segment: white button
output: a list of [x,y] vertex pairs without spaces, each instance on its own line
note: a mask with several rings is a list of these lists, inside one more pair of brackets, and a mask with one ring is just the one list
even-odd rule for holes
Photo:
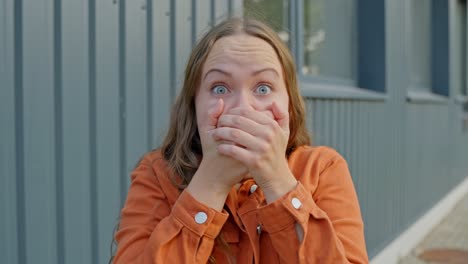
[[204,212],[198,212],[195,216],[195,222],[199,224],[201,224],[205,223],[208,217],[206,213]]
[[257,231],[258,235],[260,235],[262,231],[262,228],[260,224],[258,224],[257,227]]
[[291,202],[293,206],[295,209],[299,209],[302,205],[301,201],[297,198],[293,198]]
[[257,190],[258,186],[259,185],[253,184],[250,188],[250,193],[253,193]]

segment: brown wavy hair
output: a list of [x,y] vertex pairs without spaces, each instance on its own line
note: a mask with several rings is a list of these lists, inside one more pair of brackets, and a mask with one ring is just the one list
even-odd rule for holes
[[271,28],[257,20],[249,18],[230,18],[212,28],[198,43],[193,49],[187,63],[182,89],[173,106],[168,132],[161,146],[161,153],[174,173],[180,177],[179,189],[183,189],[189,184],[199,165],[203,156],[200,137],[197,126],[195,103],[195,96],[200,83],[203,66],[210,52],[216,41],[223,37],[238,34],[247,34],[262,39],[271,45],[274,49],[282,66],[283,74],[289,99],[290,134],[286,151],[286,157],[290,155],[293,150],[300,146],[310,144],[310,138],[305,123],[305,112],[304,103],[299,92],[294,61],[288,48]]

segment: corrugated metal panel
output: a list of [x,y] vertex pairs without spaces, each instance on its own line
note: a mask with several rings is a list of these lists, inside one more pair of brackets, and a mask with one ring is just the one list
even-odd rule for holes
[[61,111],[62,119],[61,124],[62,142],[61,151],[62,167],[60,173],[62,177],[62,192],[63,198],[61,210],[63,210],[62,241],[60,248],[63,252],[63,259],[58,263],[92,263],[92,242],[93,237],[91,232],[93,223],[90,216],[91,210],[91,203],[94,202],[90,187],[94,181],[90,176],[91,168],[90,154],[92,147],[90,143],[90,125],[91,105],[89,83],[90,85],[90,69],[89,46],[89,7],[87,2],[77,1],[66,1],[62,3],[60,15],[62,23],[61,45],[62,57],[60,73],[62,81],[59,85],[61,90]]
[[118,15],[123,13],[118,9],[123,7],[123,2],[111,1],[96,1],[91,8],[95,14],[95,35],[93,36],[95,45],[94,57],[90,58],[95,65],[95,86],[92,92],[94,113],[92,118],[91,130],[94,137],[91,152],[94,159],[91,174],[92,180],[91,184],[92,222],[92,240],[93,260],[97,263],[104,263],[110,255],[106,252],[107,245],[110,245],[113,227],[117,222],[117,213],[120,207],[122,199],[122,178],[124,174],[125,163],[123,151],[125,147],[123,110],[126,98],[122,98],[125,78],[124,65],[120,65],[124,62],[124,56],[118,46],[124,45],[121,21],[125,19]]
[[153,30],[149,32],[148,40],[149,38],[152,44],[150,46],[153,54],[151,63],[152,67],[152,76],[151,80],[152,100],[153,104],[148,104],[152,106],[152,130],[154,134],[152,145],[153,146],[162,141],[169,118],[171,99],[171,88],[170,72],[171,68],[170,45],[170,1],[158,1],[156,5],[154,2],[148,10],[149,14],[153,22],[151,23]]
[[[451,131],[462,131],[460,125],[453,127],[449,125],[450,115],[448,105],[418,105],[410,104],[405,115],[392,110],[400,105],[391,102],[381,103],[329,100],[307,99],[307,106],[309,117],[308,121],[317,145],[326,145],[334,147],[347,158],[359,196],[366,225],[366,237],[371,255],[375,254],[378,250],[432,206],[462,179],[467,166],[453,174],[452,166],[456,168],[466,163],[466,149],[467,145],[466,136],[457,135],[456,138],[450,137]],[[452,142],[458,142],[456,149],[450,148]],[[453,164],[454,159],[459,164]]]
[[[54,8],[53,1],[45,1],[23,2],[22,16],[23,22],[23,97],[23,141],[24,153],[23,160],[24,176],[25,238],[26,260],[41,263],[57,263],[58,259],[58,221],[57,200],[58,196],[57,189],[57,178],[61,176],[57,172],[57,167],[60,160],[56,152],[57,137],[56,128],[56,121],[61,122],[58,118],[55,100],[61,100],[57,97],[54,71],[54,59],[57,54],[54,48]],[[37,243],[40,238],[41,243]]]
[[[186,60],[193,43],[209,26],[222,20],[231,12],[237,12],[240,1],[218,1],[208,0],[74,1],[49,0],[27,1],[2,0],[0,6],[2,11],[0,23],[0,144],[0,211],[5,212],[0,219],[0,254],[7,263],[106,263],[109,258],[113,230],[118,221],[119,210],[126,196],[130,172],[143,154],[160,143],[167,127],[170,106],[180,86]],[[408,79],[404,41],[404,17],[400,18],[386,24],[386,82],[389,99],[383,102],[306,98],[308,124],[317,145],[328,145],[337,149],[347,159],[359,197],[366,226],[366,236],[371,257],[468,175],[468,134],[463,132],[460,118],[461,108],[450,101],[445,104],[408,104],[405,99]],[[400,1],[386,1],[386,14],[397,14],[404,3]]]

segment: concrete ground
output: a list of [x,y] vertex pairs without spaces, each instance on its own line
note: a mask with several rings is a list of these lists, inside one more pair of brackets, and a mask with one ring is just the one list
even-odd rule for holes
[[[458,203],[447,217],[426,236],[420,244],[416,247],[406,256],[399,261],[399,264],[433,264],[437,263],[452,264],[468,264],[468,195],[465,195],[463,199]],[[440,251],[433,251],[436,249],[443,249]],[[432,260],[426,260],[430,258]]]

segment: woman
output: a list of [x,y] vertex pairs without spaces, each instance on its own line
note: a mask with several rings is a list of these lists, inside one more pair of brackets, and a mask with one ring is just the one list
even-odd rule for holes
[[304,105],[299,93],[293,60],[287,48],[273,31],[258,21],[235,18],[215,26],[194,48],[187,65],[182,91],[174,106],[169,131],[160,149],[146,155],[132,174],[132,181],[125,206],[122,210],[120,227],[115,237],[118,247],[114,263],[368,263],[358,201],[345,160],[333,149],[322,147],[309,147],[310,142],[305,123]]

